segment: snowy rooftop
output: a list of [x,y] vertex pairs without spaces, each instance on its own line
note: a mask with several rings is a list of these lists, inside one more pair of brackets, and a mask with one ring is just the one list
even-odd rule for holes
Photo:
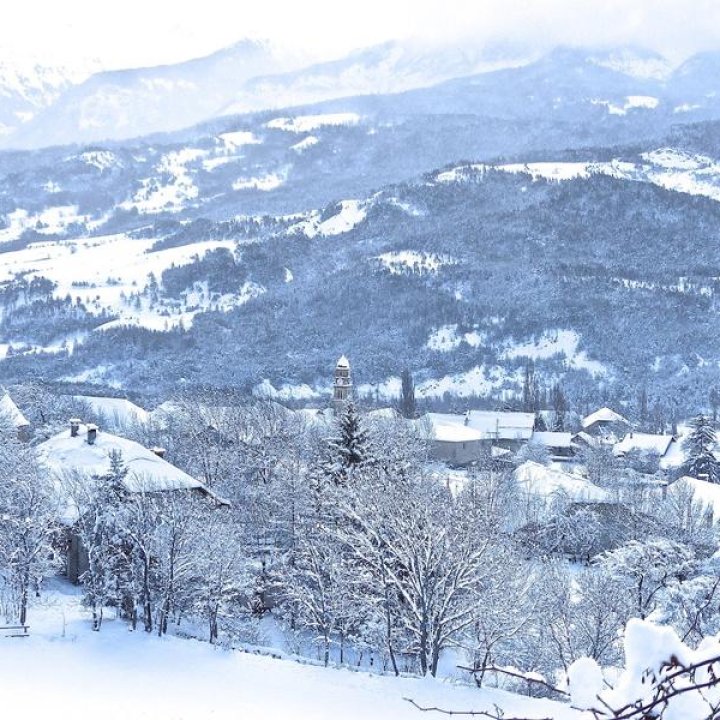
[[124,424],[140,422],[147,422],[149,414],[146,410],[127,399],[121,398],[99,397],[95,396],[75,395],[75,399],[87,403],[96,414],[101,415],[109,421],[118,424]]
[[633,451],[638,451],[648,453],[655,453],[661,457],[664,457],[674,440],[673,435],[663,435],[633,432],[626,435],[621,442],[617,443],[613,449],[613,453],[617,456],[621,456]]
[[622,423],[629,424],[626,418],[607,407],[603,407],[582,420],[582,427],[587,428],[597,422],[614,423]]
[[349,361],[345,355],[343,355],[338,359],[336,367],[341,368],[349,368],[350,364],[349,365]]
[[572,433],[566,432],[534,432],[532,436],[532,442],[537,443],[545,447],[556,448],[571,448],[575,447],[572,441],[573,437]]
[[28,427],[30,424],[7,392],[6,391],[0,401],[0,413],[8,417],[12,422],[16,428]]
[[466,442],[474,440],[528,440],[532,437],[535,414],[529,413],[490,411],[477,411],[473,410],[463,414],[441,413],[427,413],[421,420],[426,418],[435,432],[436,439],[449,442]]
[[606,502],[610,500],[610,495],[604,490],[581,478],[551,467],[528,461],[516,469],[515,474],[516,480],[522,488],[534,495],[549,498],[558,493],[566,495],[573,501],[592,502]]
[[398,411],[390,407],[384,408],[378,408],[368,411],[366,414],[369,419],[380,420],[393,420],[398,419],[399,415]]
[[668,494],[678,495],[692,492],[693,499],[712,511],[714,518],[720,518],[720,485],[688,476],[684,476],[670,485],[667,489]]
[[485,434],[487,438],[513,440],[520,439],[529,440],[532,435],[535,418],[533,413],[470,410],[467,414],[467,425],[472,428]]
[[113,451],[121,453],[123,462],[128,471],[124,483],[129,492],[154,492],[184,490],[198,490],[209,493],[203,484],[138,443],[100,430],[93,445],[87,442],[87,426],[81,424],[77,437],[72,437],[69,429],[58,434],[38,446],[37,450],[40,463],[50,471],[61,484],[67,473],[75,473],[89,477],[107,475],[111,466],[110,456]]
[[480,441],[484,439],[483,434],[479,431],[464,424],[464,416],[460,415],[437,413],[427,413],[419,422],[426,423],[435,440],[440,442],[457,443]]
[[334,420],[334,414],[332,410],[328,408],[321,409],[315,408],[303,408],[292,411],[296,417],[300,418],[308,425],[328,425]]

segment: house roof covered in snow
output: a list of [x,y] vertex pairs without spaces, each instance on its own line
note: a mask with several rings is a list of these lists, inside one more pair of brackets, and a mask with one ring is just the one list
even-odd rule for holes
[[466,424],[470,427],[481,432],[489,439],[518,440],[529,440],[532,436],[535,419],[534,413],[470,410],[466,415]]
[[684,476],[668,486],[667,493],[678,496],[684,493],[692,494],[693,500],[701,504],[706,508],[711,510],[715,519],[720,518],[720,485],[688,476]]
[[527,413],[492,411],[479,411],[473,410],[463,414],[441,413],[428,413],[420,419],[421,424],[426,418],[435,432],[435,439],[447,442],[466,442],[476,440],[529,440],[532,436],[535,417],[533,413]]
[[396,409],[389,407],[385,408],[378,408],[368,411],[366,414],[369,419],[378,420],[396,420],[401,416]]
[[587,428],[598,422],[607,423],[620,423],[629,424],[626,418],[606,406],[589,415],[582,420],[582,427]]
[[[118,451],[121,455],[123,463],[128,472],[123,482],[130,493],[193,490],[214,496],[205,485],[138,443],[122,437],[98,430],[94,444],[88,444],[88,426],[80,424],[77,437],[73,437],[69,428],[39,445],[37,451],[40,463],[51,472],[61,488],[64,480],[70,474],[87,477],[108,475],[111,467],[111,454]],[[71,512],[66,519],[74,520]]]
[[417,422],[426,427],[432,435],[434,439],[440,442],[453,443],[462,443],[467,442],[480,441],[484,439],[483,433],[464,424],[465,416],[442,413],[428,413]]
[[294,415],[296,417],[300,419],[309,426],[321,425],[328,425],[332,423],[335,416],[333,410],[329,408],[301,408],[291,411]]
[[7,392],[5,391],[0,401],[0,414],[4,415],[10,419],[15,427],[18,428],[28,427],[30,424]]
[[609,494],[603,489],[580,477],[529,460],[515,470],[515,478],[521,488],[534,495],[549,498],[557,494],[563,494],[573,501],[592,502],[607,502],[611,499]]
[[532,442],[537,443],[545,447],[556,448],[574,448],[572,433],[566,432],[534,432],[532,436]]
[[117,398],[81,395],[75,395],[74,399],[87,403],[95,414],[101,415],[109,422],[115,425],[121,425],[140,422],[141,423],[147,422],[150,414],[146,410],[127,399],[123,398]]
[[632,432],[625,435],[622,441],[616,444],[613,449],[613,453],[617,456],[621,456],[633,451],[637,451],[645,453],[654,453],[663,458],[674,441],[673,435],[664,435]]

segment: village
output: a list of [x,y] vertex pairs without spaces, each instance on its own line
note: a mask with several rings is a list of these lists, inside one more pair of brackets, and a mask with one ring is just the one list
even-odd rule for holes
[[[551,422],[550,413],[474,410],[459,414],[429,412],[417,418],[403,418],[395,407],[358,411],[353,404],[353,382],[349,360],[342,355],[335,367],[331,401],[327,407],[290,410],[273,401],[261,401],[267,433],[282,426],[283,432],[310,433],[324,440],[333,436],[348,407],[356,414],[358,426],[402,427],[401,434],[412,435],[425,458],[424,465],[440,485],[456,492],[480,473],[511,474],[518,488],[535,503],[533,512],[514,519],[511,530],[527,534],[527,528],[556,512],[558,501],[573,509],[594,504],[607,520],[610,506],[624,507],[630,495],[641,493],[643,505],[675,496],[688,499],[700,509],[704,523],[709,529],[720,515],[720,487],[707,472],[685,473],[690,457],[687,439],[692,429],[684,424],[676,435],[636,432],[628,418],[606,406],[581,419],[577,432],[538,430]],[[78,395],[61,398],[66,407],[85,410],[87,417],[68,417],[64,428],[47,437],[48,427],[61,425],[58,420],[40,429],[34,427],[6,390],[0,400],[0,415],[23,445],[31,447],[43,472],[49,476],[63,495],[57,519],[65,529],[63,571],[71,582],[79,583],[88,568],[87,552],[75,529],[83,509],[77,494],[67,492],[68,478],[83,479],[108,478],[115,463],[122,461],[124,491],[129,494],[193,493],[206,499],[212,507],[228,507],[231,503],[217,492],[223,486],[222,465],[217,456],[241,439],[244,446],[264,443],[269,439],[242,425],[249,418],[237,407],[203,401],[168,401],[149,412],[126,398]],[[160,439],[172,449],[189,426],[194,446],[172,450],[143,440]],[[568,538],[554,549],[570,557],[583,556]],[[597,528],[598,535],[607,535],[607,528]],[[271,475],[273,468],[265,467],[259,471]],[[303,476],[306,470],[298,466],[296,472]],[[714,431],[709,445],[718,441]]]

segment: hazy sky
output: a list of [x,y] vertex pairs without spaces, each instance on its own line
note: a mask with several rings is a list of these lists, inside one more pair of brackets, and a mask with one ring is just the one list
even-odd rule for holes
[[462,0],[104,0],[10,0],[5,4],[0,31],[0,60],[31,57],[46,64],[73,63],[86,58],[98,58],[105,67],[125,67],[172,62],[209,53],[246,37],[267,39],[288,50],[308,52],[313,57],[338,57],[348,50],[394,38],[414,37],[439,43],[468,42],[480,44],[501,40],[549,45],[561,43],[605,45],[610,44],[639,44],[680,58],[698,50],[720,49],[720,0]]

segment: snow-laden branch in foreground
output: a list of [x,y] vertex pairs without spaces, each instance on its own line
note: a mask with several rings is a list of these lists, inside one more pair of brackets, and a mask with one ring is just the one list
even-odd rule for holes
[[546,717],[529,719],[529,718],[512,717],[505,715],[501,709],[495,704],[495,711],[460,711],[444,709],[437,707],[423,707],[411,698],[403,698],[409,703],[422,712],[434,712],[449,716],[481,717],[490,720],[553,720],[553,718]]
[[[614,687],[607,690],[601,667],[591,658],[580,658],[568,670],[568,682],[572,707],[582,712],[579,717],[594,720],[711,720],[720,717],[720,637],[705,638],[694,650],[685,645],[672,628],[658,626],[643,620],[631,619],[626,628],[624,642],[626,666]],[[453,716],[481,717],[490,720],[538,720],[531,718],[509,718],[497,705],[493,711],[457,710],[421,706],[412,699],[405,699],[419,710]]]

